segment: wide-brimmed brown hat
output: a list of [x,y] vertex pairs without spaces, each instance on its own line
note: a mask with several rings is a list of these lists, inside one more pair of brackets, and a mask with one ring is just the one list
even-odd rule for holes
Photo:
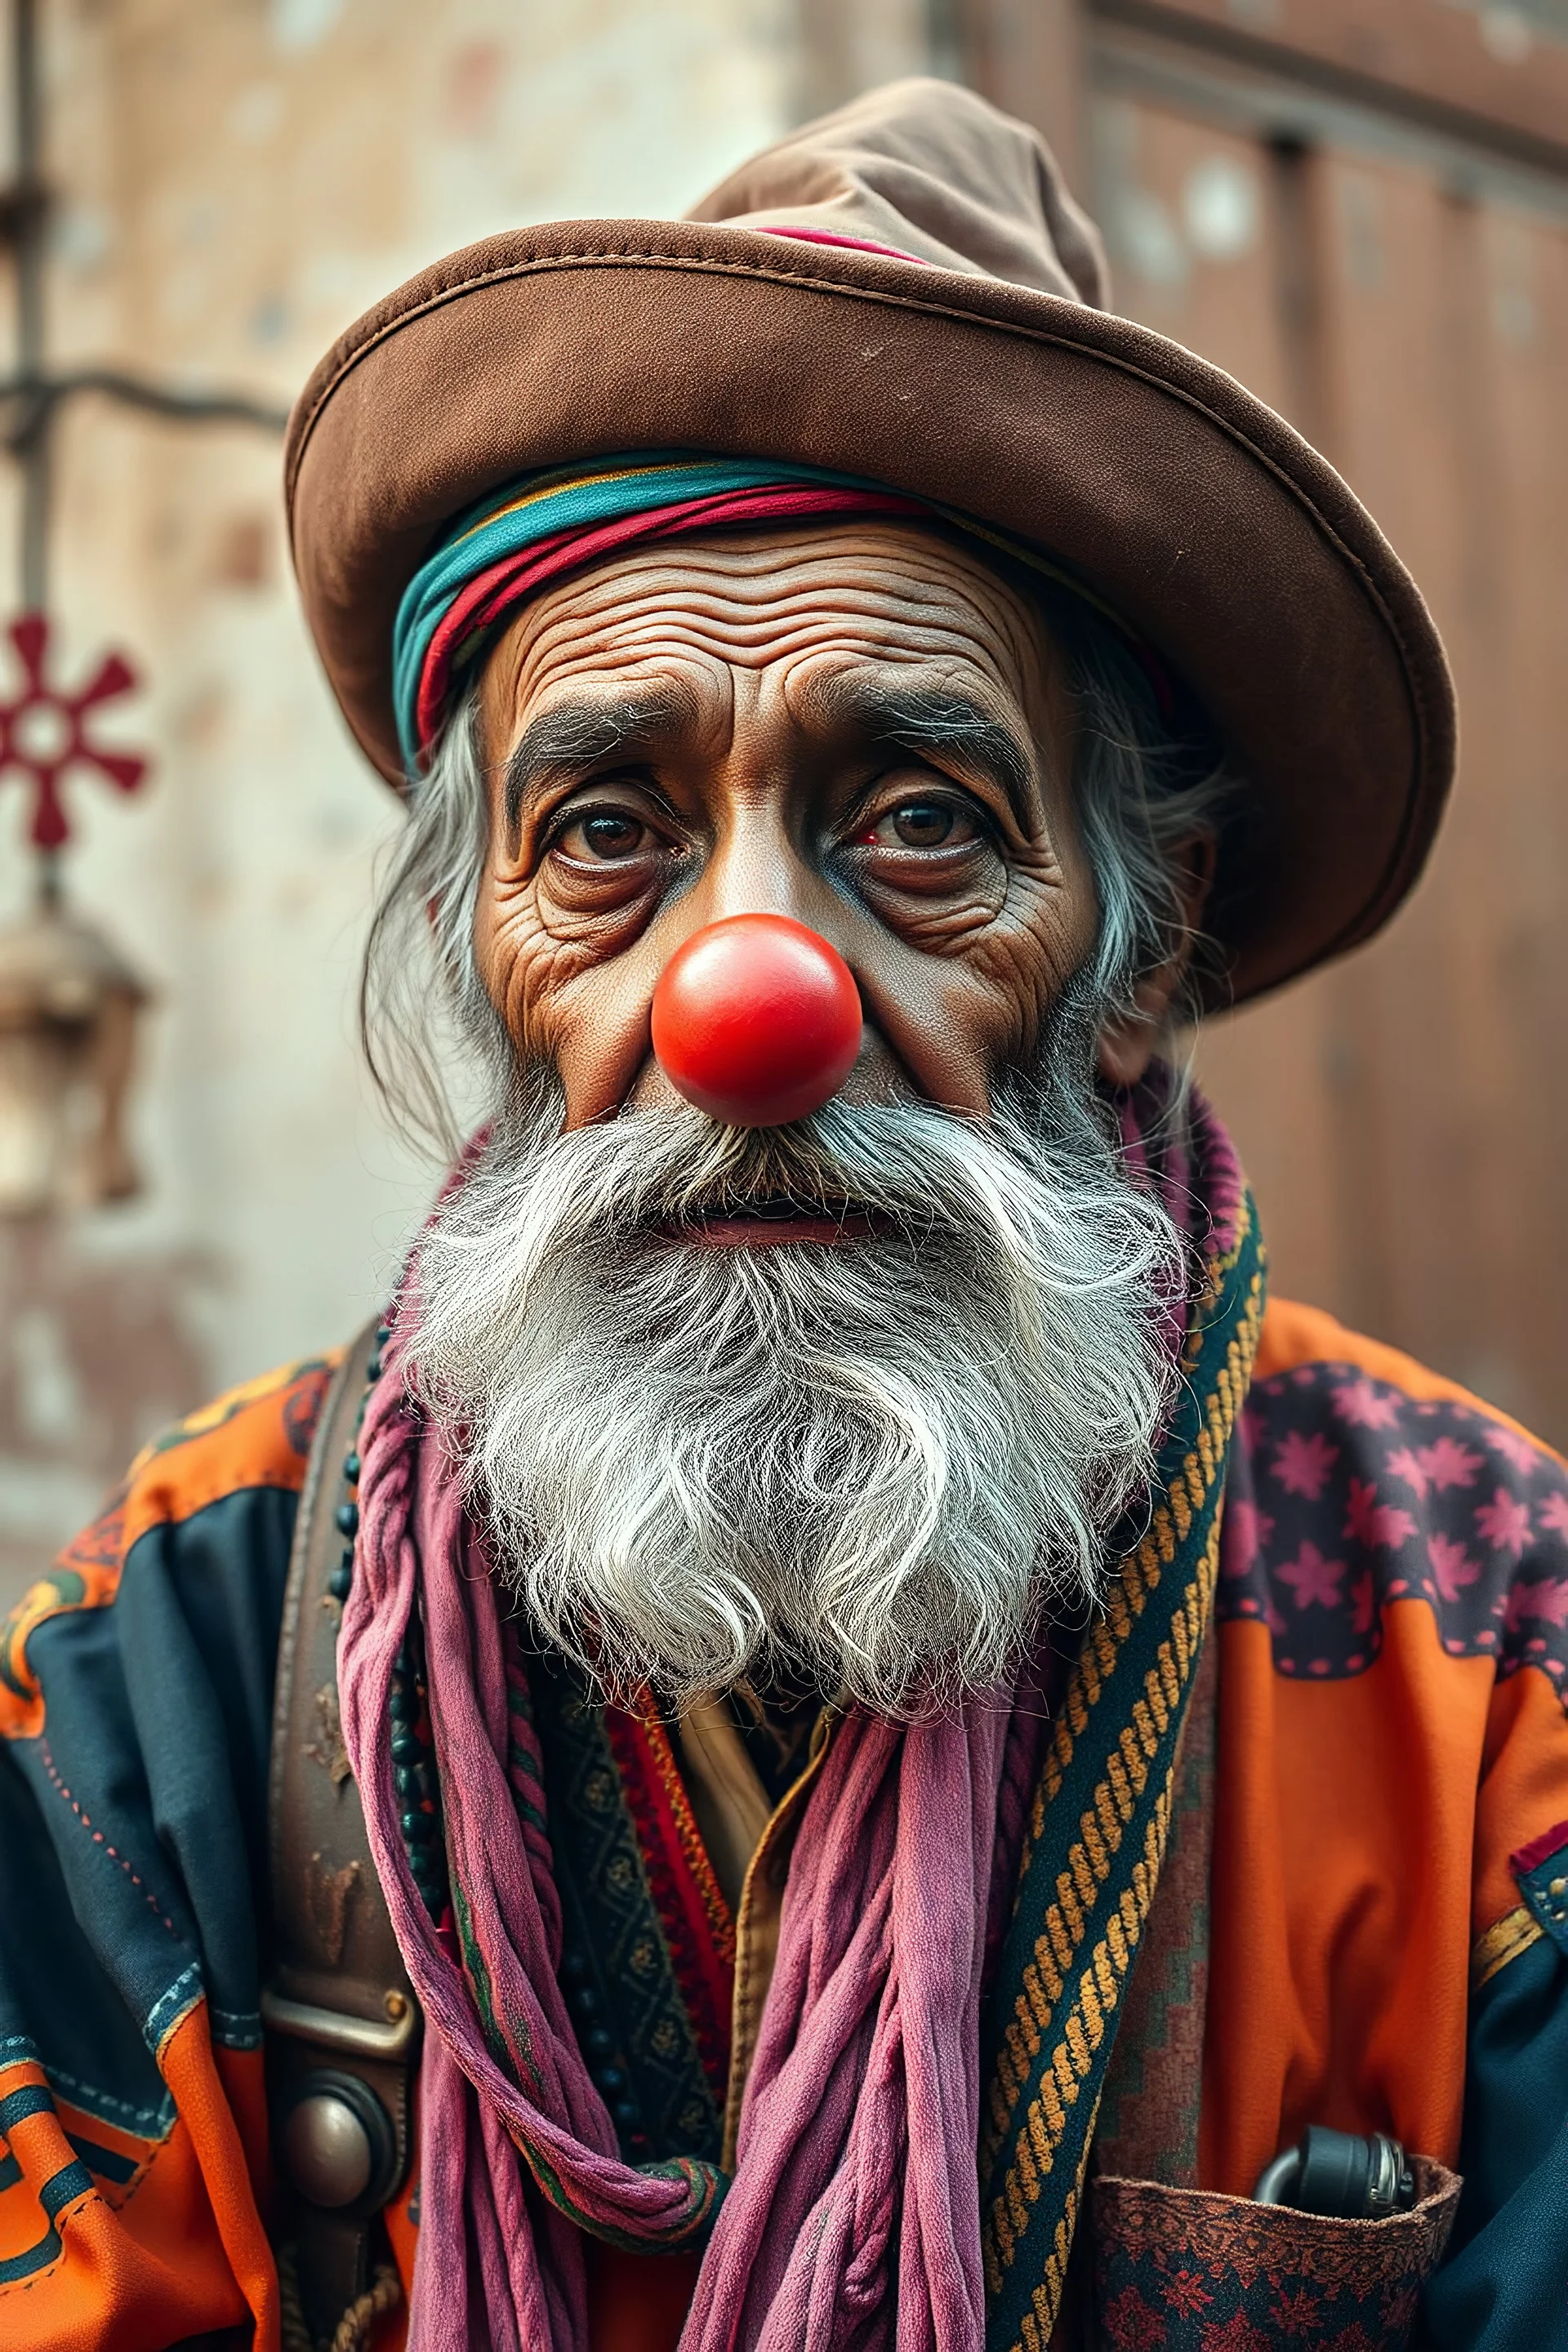
[[305,613],[349,727],[384,777],[404,782],[391,691],[393,618],[408,579],[458,510],[523,472],[637,449],[722,453],[830,467],[947,504],[1041,548],[1126,619],[1182,679],[1249,789],[1227,835],[1207,922],[1229,959],[1215,1003],[1249,998],[1367,939],[1418,877],[1449,789],[1457,743],[1452,687],[1439,638],[1413,581],[1346,484],[1287,424],[1227,375],[1175,343],[1110,312],[1100,243],[1037,134],[955,85],[913,80],[886,88],[781,142],[736,173],[682,220],[558,222],[495,236],[426,269],[360,319],[323,359],[297,403],[288,436],[285,484]]

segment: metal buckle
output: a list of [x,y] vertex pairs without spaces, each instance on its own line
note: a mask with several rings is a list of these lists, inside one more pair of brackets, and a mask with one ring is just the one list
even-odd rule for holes
[[402,2058],[413,2042],[419,2022],[418,2006],[402,1991],[388,1992],[386,2005],[400,2004],[400,2011],[383,2021],[292,2000],[268,1987],[261,1992],[260,2011],[264,2027],[340,2055],[392,2063]]

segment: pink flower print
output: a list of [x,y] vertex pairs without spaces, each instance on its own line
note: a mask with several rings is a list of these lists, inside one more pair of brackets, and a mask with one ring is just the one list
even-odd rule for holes
[[1484,1431],[1486,1441],[1521,1475],[1527,1476],[1541,1467],[1543,1459],[1542,1449],[1521,1432],[1498,1424],[1489,1424]]
[[1540,1527],[1544,1533],[1555,1533],[1568,1539],[1568,1495],[1558,1489],[1547,1496],[1540,1507]]
[[1290,1493],[1315,1502],[1339,1457],[1339,1450],[1317,1432],[1306,1436],[1290,1430],[1276,1449],[1271,1475]]
[[1420,1450],[1418,1459],[1433,1486],[1439,1491],[1451,1487],[1468,1487],[1484,1465],[1483,1456],[1449,1438],[1442,1436]]
[[1369,1569],[1352,1581],[1349,1592],[1352,1612],[1352,1630],[1360,1636],[1372,1631],[1376,1616],[1375,1588],[1372,1572]]
[[1348,1564],[1342,1560],[1327,1560],[1310,1541],[1303,1540],[1297,1560],[1280,1565],[1279,1578],[1292,1587],[1297,1609],[1315,1605],[1337,1608],[1341,1600],[1340,1586]]
[[1339,1418],[1350,1425],[1370,1429],[1379,1429],[1393,1426],[1397,1420],[1398,1400],[1394,1395],[1379,1390],[1367,1376],[1363,1375],[1343,1387],[1334,1390],[1331,1397],[1331,1408]]
[[1536,1621],[1554,1624],[1568,1624],[1568,1579],[1544,1579],[1517,1582],[1510,1591],[1503,1622],[1510,1632],[1517,1632],[1526,1621]]
[[1477,1581],[1480,1573],[1479,1565],[1468,1558],[1462,1544],[1435,1533],[1428,1538],[1428,1558],[1440,1595],[1445,1601],[1455,1603],[1459,1600],[1462,1590]]
[[1410,1514],[1401,1507],[1380,1503],[1374,1483],[1351,1478],[1349,1486],[1349,1512],[1342,1533],[1366,1548],[1395,1550],[1416,1533],[1416,1523]]
[[1429,1487],[1428,1475],[1420,1457],[1409,1447],[1403,1447],[1390,1454],[1387,1465],[1389,1472],[1408,1485],[1419,1498],[1425,1498]]
[[1225,1578],[1238,1580],[1247,1577],[1254,1565],[1260,1549],[1272,1537],[1275,1522],[1251,1501],[1238,1498],[1226,1502],[1222,1528],[1221,1550],[1221,1573]]
[[1500,1487],[1496,1488],[1493,1502],[1479,1504],[1474,1514],[1477,1528],[1494,1550],[1510,1552],[1516,1559],[1521,1556],[1531,1536],[1529,1507]]

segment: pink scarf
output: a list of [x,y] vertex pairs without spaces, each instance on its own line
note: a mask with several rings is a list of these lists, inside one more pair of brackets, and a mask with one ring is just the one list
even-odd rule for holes
[[[734,2176],[727,2187],[697,2162],[628,2166],[577,2044],[557,1979],[563,1928],[548,1842],[513,1800],[502,1601],[444,1449],[405,1398],[400,1344],[394,1335],[362,1430],[361,1532],[339,1656],[343,1727],[376,1865],[426,2022],[421,2077],[421,2217],[410,2311],[409,2352],[587,2352],[584,2231],[650,2250],[697,2241],[723,2189],[681,2347],[696,2352],[981,2352],[984,2330],[977,2168],[980,1990],[1005,1918],[1041,1742],[1037,1685],[970,1703],[959,1716],[907,1730],[858,1712],[842,1720],[806,1803],[791,1862],[777,1958],[742,2109]],[[400,1836],[388,1734],[388,1701],[404,1635],[421,1615],[453,1903],[463,1907],[468,1967],[450,1931],[434,1927],[415,1886]]]
[[[561,1919],[547,1841],[523,1824],[508,1775],[508,1691],[498,1592],[441,1447],[405,1401],[395,1338],[362,1432],[362,1541],[339,1652],[343,1724],[376,1865],[426,2021],[421,2079],[421,2207],[409,2352],[587,2352],[584,2227],[652,2248],[701,2225],[711,2193],[694,2168],[627,2166],[577,2045],[560,1990]],[[736,2170],[715,2221],[682,2347],[815,2351],[898,2344],[901,2352],[978,2352],[984,2318],[976,2172],[979,2000],[1006,1745],[1005,1843],[1016,1849],[1039,1725],[1036,1710],[975,1702],[961,1717],[906,1731],[858,1713],[840,1725],[805,1811],[792,1862],[778,1954],[742,2117]],[[432,1717],[450,1867],[485,1964],[488,1998],[518,2062],[514,2080],[491,2055],[468,1975],[415,1891],[398,1828],[387,1727],[393,1669],[417,1598],[423,1610]]]

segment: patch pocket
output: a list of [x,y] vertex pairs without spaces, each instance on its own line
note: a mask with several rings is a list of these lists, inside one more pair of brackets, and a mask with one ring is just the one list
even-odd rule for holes
[[1441,2261],[1461,2190],[1460,2178],[1428,2158],[1412,2158],[1417,2200],[1410,2211],[1374,2221],[1330,2218],[1233,2197],[1111,2176],[1094,2179],[1090,2187],[1089,2218],[1100,2352],[1270,2352],[1293,2342],[1320,2352],[1402,2352],[1410,2336],[1421,2289]]

